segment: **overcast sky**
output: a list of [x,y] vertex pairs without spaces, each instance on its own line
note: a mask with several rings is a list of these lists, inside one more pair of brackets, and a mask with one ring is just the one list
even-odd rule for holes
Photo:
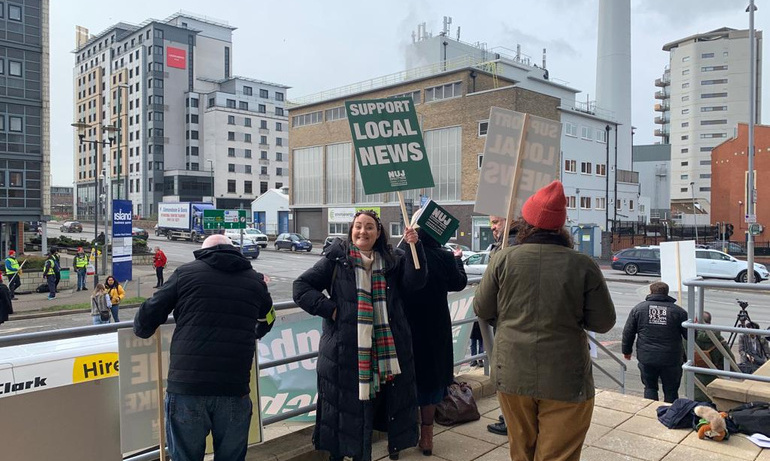
[[[540,64],[543,47],[547,49],[547,66],[552,77],[569,82],[569,86],[581,90],[578,100],[595,99],[598,0],[488,0],[481,2],[450,0],[391,0],[380,2],[353,0],[250,1],[220,0],[155,1],[137,0],[118,2],[83,0],[51,0],[50,42],[51,68],[51,155],[54,185],[73,185],[73,96],[73,73],[76,24],[84,26],[94,35],[120,21],[138,24],[149,18],[161,20],[181,10],[225,22],[237,28],[233,34],[233,74],[285,84],[291,87],[288,94],[289,99],[405,70],[404,50],[411,42],[411,32],[423,21],[434,34],[441,32],[443,15],[453,17],[452,37],[456,36],[457,26],[461,27],[461,40],[472,43],[485,41],[489,48],[500,46],[515,50],[520,43],[524,52]],[[661,46],[673,40],[723,27],[748,28],[747,0],[632,0],[632,70],[633,124],[636,128],[635,144],[654,143],[654,80],[661,76],[669,57]],[[764,31],[770,19],[770,5],[760,5],[755,17],[755,27]],[[768,98],[764,98],[762,112],[767,114]],[[767,79],[763,79],[763,88],[768,88]]]

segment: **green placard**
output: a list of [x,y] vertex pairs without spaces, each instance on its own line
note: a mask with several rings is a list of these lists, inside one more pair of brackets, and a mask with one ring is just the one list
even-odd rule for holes
[[420,214],[417,220],[417,225],[442,245],[446,244],[459,227],[459,220],[452,215],[433,201],[429,201],[420,211]]
[[246,210],[232,210],[210,209],[203,211],[203,226],[204,230],[237,229],[246,229]]
[[365,193],[369,195],[386,192],[434,187],[434,183],[415,109],[412,98],[399,98],[349,101],[345,103],[358,165]]

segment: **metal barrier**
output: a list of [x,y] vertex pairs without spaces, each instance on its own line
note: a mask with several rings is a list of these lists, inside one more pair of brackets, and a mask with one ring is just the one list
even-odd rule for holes
[[[705,304],[705,294],[708,289],[727,289],[731,291],[754,292],[770,292],[770,285],[753,284],[718,281],[705,281],[698,278],[685,281],[684,285],[688,287],[688,320],[682,324],[688,331],[686,356],[687,360],[682,367],[685,373],[685,388],[686,396],[690,399],[694,399],[694,391],[696,384],[705,394],[707,390],[693,374],[697,373],[732,378],[744,379],[770,383],[770,377],[749,374],[738,371],[729,371],[717,368],[703,351],[695,345],[695,338],[698,330],[706,330],[712,342],[728,360],[728,366],[734,370],[739,370],[735,362],[729,359],[729,355],[713,332],[720,332],[724,331],[747,334],[756,334],[757,330],[726,325],[705,324],[694,322],[695,319],[702,320]],[[709,364],[709,368],[694,366],[694,356],[696,351]]]

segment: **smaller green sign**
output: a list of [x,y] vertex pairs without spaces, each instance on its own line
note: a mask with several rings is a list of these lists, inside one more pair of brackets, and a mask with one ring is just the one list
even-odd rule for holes
[[417,225],[442,245],[446,244],[459,227],[459,220],[452,215],[433,201],[429,201],[420,211],[420,214],[417,220]]
[[203,210],[203,226],[204,230],[237,229],[246,229],[246,214],[247,210],[231,210],[211,209],[209,210]]

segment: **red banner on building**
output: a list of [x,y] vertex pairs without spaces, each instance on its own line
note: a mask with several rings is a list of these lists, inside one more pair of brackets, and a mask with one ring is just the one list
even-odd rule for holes
[[184,69],[186,68],[186,51],[183,49],[167,46],[167,66],[170,67]]

